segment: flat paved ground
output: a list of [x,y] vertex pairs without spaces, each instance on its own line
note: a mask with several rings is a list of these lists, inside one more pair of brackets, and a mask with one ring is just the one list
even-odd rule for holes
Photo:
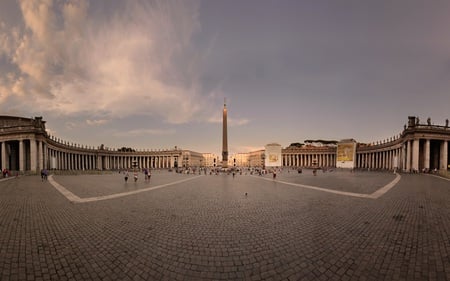
[[[166,172],[154,172],[150,182],[145,182],[142,173],[136,184],[131,179],[125,185],[122,174],[70,176],[54,176],[53,180],[79,198],[92,198],[91,202],[78,203],[70,201],[48,181],[43,182],[35,175],[0,181],[0,280],[450,280],[450,181],[432,176],[402,174],[399,183],[377,199],[356,197],[325,191],[329,190],[369,195],[397,178],[391,173],[338,171],[324,173],[320,171],[315,178],[308,169],[302,174],[282,172],[272,181],[272,176],[230,175],[184,175]],[[104,197],[115,194],[123,194],[116,198]],[[304,186],[319,187],[313,189]]]

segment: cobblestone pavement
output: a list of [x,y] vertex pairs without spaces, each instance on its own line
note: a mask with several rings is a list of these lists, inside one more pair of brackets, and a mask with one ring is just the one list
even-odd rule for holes
[[[150,191],[109,200],[75,204],[69,201],[49,183],[36,176],[27,176],[0,182],[0,280],[450,280],[450,181],[431,176],[403,174],[396,186],[378,199],[356,198],[288,185],[251,176],[203,176],[178,184]],[[382,186],[394,178],[388,173],[361,172],[353,174],[341,172],[326,174],[320,172],[315,179],[307,174],[298,175],[283,173],[276,177],[281,180],[333,188],[333,182],[338,190],[366,193],[373,192],[375,186]],[[55,180],[82,197],[108,194],[135,187],[124,186],[122,176],[115,181],[113,175],[104,177],[80,176],[54,176]],[[150,185],[175,181],[193,175],[152,174]],[[135,188],[144,188],[145,184],[141,183]]]

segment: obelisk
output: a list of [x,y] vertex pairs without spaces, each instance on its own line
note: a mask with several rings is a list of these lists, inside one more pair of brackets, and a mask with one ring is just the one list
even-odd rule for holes
[[227,168],[228,166],[228,150],[227,131],[227,116],[226,99],[224,99],[223,118],[223,130],[222,149],[222,166],[223,168]]

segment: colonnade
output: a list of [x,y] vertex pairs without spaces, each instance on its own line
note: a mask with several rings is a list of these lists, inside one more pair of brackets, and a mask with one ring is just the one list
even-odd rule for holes
[[43,140],[30,137],[27,138],[23,137],[17,139],[11,140],[7,140],[0,141],[0,168],[3,169],[19,170],[20,171],[31,170],[35,171],[41,169],[45,167],[45,149],[46,145]]
[[367,148],[357,151],[357,159],[356,168],[377,169],[385,169],[389,170],[398,169],[408,172],[417,172],[435,170],[448,170],[449,141],[429,138],[418,138],[404,139],[401,143],[385,148],[375,147],[367,149]]
[[162,169],[173,168],[177,165],[179,159],[181,160],[182,150],[176,150],[129,152],[124,152],[109,150],[92,149],[76,147],[45,138],[39,138],[41,139],[20,137],[20,138],[1,139],[0,144],[0,169],[23,173],[26,172],[37,172],[43,169],[70,170],[116,170],[138,168]]
[[292,167],[311,167],[315,166],[324,167],[334,167],[336,164],[336,156],[335,152],[331,153],[311,153],[299,152],[297,153],[284,153],[282,156],[282,162],[283,166]]
[[[100,146],[99,149],[70,144],[49,136],[45,129],[45,123],[40,116],[33,119],[7,116],[0,116],[0,168],[21,172],[37,172],[41,169],[76,170],[113,170],[139,168],[150,168],[154,169],[196,166],[203,166],[206,162],[202,153],[176,149],[155,151],[129,151],[113,150]],[[353,160],[351,168],[384,169],[388,170],[397,169],[409,172],[428,171],[434,169],[447,171],[449,167],[449,154],[450,130],[447,119],[445,126],[431,125],[430,120],[425,124],[420,124],[417,117],[409,116],[409,120],[403,131],[399,136],[388,141],[370,145],[356,143],[356,155]],[[282,165],[288,167],[335,167],[337,162],[337,147],[303,147],[293,149],[289,148],[282,150],[281,155]],[[248,164],[257,165],[264,162],[264,151],[249,152]]]
[[47,167],[50,169],[67,170],[117,170],[137,168],[141,169],[146,168],[155,169],[174,168],[178,159],[178,155],[163,155],[164,151],[159,155],[130,155],[130,153],[115,152],[105,153],[100,153],[97,151],[76,151],[58,150],[51,147],[48,151],[49,159]]
[[416,138],[405,141],[403,149],[405,153],[403,160],[405,164],[405,170],[412,172],[429,171],[430,169],[443,170],[447,170],[449,166],[448,164],[449,156],[449,140],[434,140],[427,138]]
[[378,169],[393,170],[402,167],[401,156],[403,152],[402,148],[390,148],[386,150],[364,152],[366,151],[357,152],[356,157],[356,168],[373,169]]

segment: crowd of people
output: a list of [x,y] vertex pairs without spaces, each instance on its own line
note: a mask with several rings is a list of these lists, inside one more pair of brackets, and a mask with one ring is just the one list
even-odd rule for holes
[[[146,182],[151,180],[151,170],[147,168],[145,168],[141,170],[144,174],[144,178]],[[129,176],[129,171],[127,170],[123,170],[125,171],[119,171],[119,173],[123,173],[124,174],[124,178],[125,182],[128,182]],[[138,171],[136,170],[134,170],[133,175],[134,182],[137,182],[138,180]]]

